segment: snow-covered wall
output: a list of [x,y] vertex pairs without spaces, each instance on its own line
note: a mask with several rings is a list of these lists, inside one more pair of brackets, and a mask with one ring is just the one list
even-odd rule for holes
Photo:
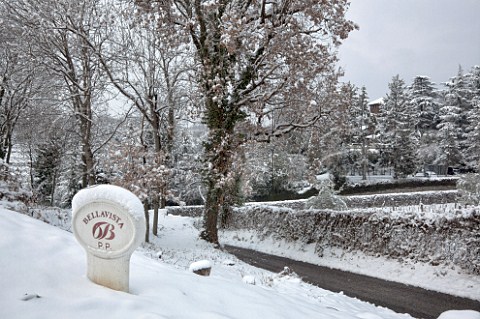
[[[415,205],[426,205],[452,203],[457,202],[458,190],[449,190],[447,191],[437,191],[423,192],[403,193],[381,194],[371,195],[339,196],[347,205],[350,208],[392,207]],[[167,208],[169,214],[192,217],[198,217],[202,215],[203,211],[203,205],[196,206],[171,206]],[[279,207],[283,207],[300,210],[306,208],[307,199],[301,200],[293,200],[272,202],[254,203],[246,203],[247,206],[262,204]]]
[[415,205],[425,205],[440,204],[453,203],[457,202],[458,192],[457,190],[451,190],[447,191],[438,191],[422,192],[404,193],[384,194],[368,195],[346,196],[341,197],[347,205],[348,207],[355,208],[386,207],[392,207]]
[[256,231],[261,239],[270,237],[287,241],[299,241],[303,243],[316,245],[316,253],[321,256],[324,249],[328,247],[335,247],[350,251],[361,251],[367,254],[387,256],[391,258],[402,259],[406,258],[434,264],[455,264],[473,274],[480,274],[480,213],[478,208],[462,209],[453,209],[448,212],[423,212],[419,209],[409,212],[388,212],[381,209],[375,210],[359,210],[343,212],[314,210],[296,210],[270,206],[260,205],[258,206],[248,206],[236,209],[229,222],[229,230],[247,229]]
[[200,205],[197,205],[193,206],[170,206],[166,207],[168,214],[187,217],[199,217],[201,216],[203,212],[204,206]]
[[[457,204],[444,204],[457,202],[458,191],[451,191],[385,194],[354,196],[341,196],[350,209],[342,212],[323,210],[305,210],[307,200],[273,202],[257,204],[251,203],[239,208],[235,208],[234,213],[229,220],[229,230],[252,230],[258,232],[260,239],[268,237],[316,245],[316,253],[321,256],[325,248],[335,247],[350,251],[361,251],[367,254],[385,256],[398,259],[409,259],[436,264],[455,264],[472,273],[480,274],[480,213],[478,208],[463,208]],[[169,214],[198,217],[203,213],[203,206],[168,207]]]

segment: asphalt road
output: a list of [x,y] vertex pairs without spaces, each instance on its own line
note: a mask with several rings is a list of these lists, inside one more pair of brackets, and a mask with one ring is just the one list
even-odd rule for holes
[[280,272],[286,266],[300,276],[304,281],[334,292],[342,291],[345,295],[367,301],[379,306],[386,307],[400,313],[407,313],[416,318],[429,319],[436,319],[443,312],[447,310],[463,310],[467,309],[480,311],[480,301],[457,297],[420,288],[370,277],[311,264],[240,248],[226,245],[225,249],[242,260],[254,266],[276,272]]

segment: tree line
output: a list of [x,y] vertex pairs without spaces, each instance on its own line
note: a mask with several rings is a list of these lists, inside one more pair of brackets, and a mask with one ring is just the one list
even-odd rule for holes
[[[480,124],[479,120],[480,90],[480,66],[473,66],[466,73],[461,66],[456,74],[439,85],[432,82],[428,76],[417,76],[408,84],[398,75],[392,76],[387,95],[370,103],[366,87],[359,88],[350,83],[340,83],[334,91],[334,98],[330,101],[331,111],[316,124],[304,130],[295,132],[276,142],[274,147],[256,151],[247,170],[250,174],[249,185],[254,186],[255,197],[263,199],[272,198],[271,193],[281,193],[287,190],[299,192],[304,186],[319,185],[318,174],[329,173],[336,189],[341,189],[346,182],[346,176],[357,175],[366,180],[369,175],[386,175],[395,178],[405,178],[417,173],[421,176],[429,171],[443,175],[478,171],[480,155]],[[297,182],[302,180],[310,181],[307,185]]]
[[479,139],[480,67],[474,66],[466,73],[460,66],[457,74],[438,86],[432,82],[428,76],[416,76],[409,86],[396,74],[388,85],[389,91],[376,110],[371,110],[372,104],[365,99],[366,92],[363,88],[357,96],[357,103],[353,103],[353,112],[360,115],[354,116],[352,136],[347,137],[348,145],[360,145],[358,153],[361,161],[360,170],[364,178],[368,169],[384,172],[386,168],[390,168],[395,178],[401,178],[429,168],[439,174],[445,175],[460,171],[462,172],[478,170],[479,160]]

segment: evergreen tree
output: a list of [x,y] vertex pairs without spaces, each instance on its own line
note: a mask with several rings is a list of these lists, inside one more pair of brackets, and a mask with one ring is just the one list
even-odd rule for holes
[[356,97],[356,87],[350,84],[340,86],[338,93],[339,92],[340,97],[335,106],[335,116],[332,117],[331,122],[333,137],[326,135],[326,139],[330,142],[331,157],[333,162],[329,169],[334,185],[334,190],[340,190],[347,181],[346,176],[348,173],[348,168],[351,163],[350,152],[350,145],[352,128],[349,124],[349,112]]
[[472,96],[471,98],[472,93],[469,87],[468,78],[469,76],[463,74],[463,70],[461,66],[459,66],[458,72],[457,76],[451,78],[449,86],[451,86],[448,94],[454,94],[452,103],[459,107],[460,117],[458,121],[458,139],[460,151],[463,153],[468,147],[467,138],[467,134],[470,126],[469,119],[468,115],[472,108]]
[[395,140],[395,145],[394,147],[395,151],[399,156],[394,158],[394,178],[403,178],[415,172],[417,168],[416,153],[417,145],[418,141],[413,133],[412,129],[407,127],[399,129],[398,133]]
[[357,164],[359,165],[362,176],[362,180],[366,180],[370,163],[368,155],[368,151],[371,143],[371,139],[374,132],[374,122],[368,106],[368,95],[365,87],[362,87],[357,100],[352,109],[352,115],[354,124],[353,131],[354,136],[353,141],[358,147],[360,155]]
[[394,170],[394,177],[404,177],[415,172],[416,166],[416,156],[417,140],[415,136],[414,126],[415,120],[415,113],[412,105],[409,101],[406,91],[405,83],[397,74],[389,84],[390,91],[385,100],[385,117],[384,115],[385,138],[388,144],[391,145],[391,157]]
[[446,166],[457,165],[462,161],[462,155],[460,147],[460,140],[463,134],[461,126],[462,120],[462,98],[460,94],[458,77],[454,77],[451,81],[445,83],[446,89],[444,96],[444,104],[440,110],[440,123],[438,124],[439,134],[439,145],[442,151],[440,158],[436,161]]
[[[384,169],[388,168],[393,166],[393,143],[392,126],[393,128],[392,119],[392,111],[390,105],[384,104],[377,116],[377,126],[376,130],[378,135],[377,144],[379,151],[379,156],[380,166]],[[384,100],[385,103],[389,100]]]
[[418,116],[416,120],[416,128],[422,136],[427,130],[435,129],[436,126],[438,110],[437,95],[435,91],[435,84],[426,76],[416,76],[414,79],[412,84],[409,88],[410,102]]
[[468,127],[465,135],[468,147],[465,153],[465,157],[467,164],[471,167],[477,168],[477,171],[480,167],[480,66],[474,66],[467,78],[470,101],[471,108],[467,114],[468,122]]
[[62,156],[62,147],[58,140],[52,139],[40,144],[39,146],[37,158],[33,164],[34,172],[34,180],[35,194],[40,202],[47,202],[53,206],[54,204],[57,181],[59,174],[60,164]]
[[459,192],[459,201],[467,205],[476,205],[476,206],[480,205],[480,174],[467,174],[462,176],[457,183],[457,188]]

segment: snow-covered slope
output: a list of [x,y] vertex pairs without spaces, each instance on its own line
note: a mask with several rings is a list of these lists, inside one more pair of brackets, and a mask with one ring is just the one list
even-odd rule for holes
[[[164,263],[162,258],[174,258],[168,246],[177,242],[179,247],[177,257],[183,254],[188,258],[195,258],[195,245],[189,235],[193,230],[192,219],[166,216],[161,219],[164,226],[162,235],[171,239],[165,241],[166,248],[160,261],[145,256],[151,251],[146,247],[133,254],[130,273],[130,294],[115,291],[93,284],[86,278],[85,253],[70,233],[17,213],[0,208],[0,318],[126,318],[130,319],[163,318],[314,318],[337,319],[379,318],[390,319],[411,317],[404,314],[397,314],[392,311],[308,285],[293,276],[281,276],[261,271],[241,263],[230,256],[219,252],[212,259],[213,268],[211,277],[201,277],[192,273],[180,262],[175,265]],[[208,247],[204,255],[209,253]]]

